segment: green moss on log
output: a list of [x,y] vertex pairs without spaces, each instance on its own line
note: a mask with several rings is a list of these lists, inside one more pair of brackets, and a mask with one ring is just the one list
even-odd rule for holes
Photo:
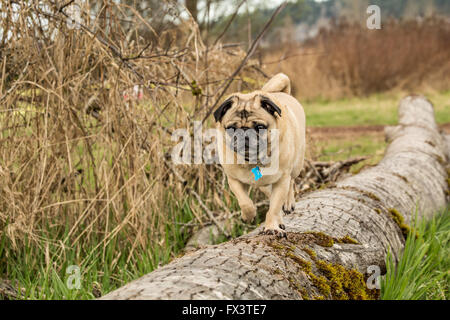
[[439,156],[441,155],[436,155],[436,159],[439,163],[441,165],[445,167],[447,164],[443,157]]
[[335,239],[335,241],[339,243],[352,244],[358,244],[360,243],[356,240],[352,238],[348,235],[344,236],[343,238]]
[[317,244],[323,247],[331,247],[334,245],[334,241],[333,237],[329,236],[322,232],[316,232],[310,231],[305,233],[314,235],[316,244]]
[[307,274],[308,275],[313,284],[319,291],[321,293],[326,297],[330,295],[331,291],[331,289],[326,278],[325,277],[321,275],[317,276],[311,272]]
[[305,288],[302,288],[299,290],[302,296],[303,300],[311,300],[311,299],[308,294]]
[[411,228],[406,224],[405,224],[403,216],[399,213],[399,211],[394,208],[390,208],[388,211],[395,222],[399,227],[400,228],[405,239],[411,231]]
[[393,175],[403,180],[404,182],[409,184],[409,182],[406,177],[403,176],[397,173],[393,173]]
[[303,250],[303,251],[307,253],[310,257],[310,258],[314,260],[317,256],[316,252],[313,250],[309,248],[305,247],[301,249]]
[[354,269],[347,269],[339,264],[332,264],[322,260],[316,260],[316,268],[323,274],[327,281],[327,284],[330,289],[331,298],[338,300],[358,300],[377,299],[377,293],[368,289],[365,282],[363,274]]
[[[370,299],[377,299],[379,295],[379,290],[370,290],[367,288],[363,274],[354,269],[348,269],[337,263],[330,263],[326,261],[318,259],[315,251],[307,247],[302,247],[301,250],[308,254],[312,261],[306,260],[295,254],[296,246],[290,245],[289,241],[283,240],[274,240],[267,243],[281,257],[287,258],[296,263],[309,279],[311,283],[316,289],[316,294],[308,295],[308,290],[296,280],[297,276],[290,272],[286,274],[278,268],[273,272],[282,276],[288,281],[290,286],[299,292],[304,300],[313,299],[343,299],[361,300]],[[359,243],[348,235],[338,240],[321,232],[311,232],[304,233],[313,235],[313,239],[308,240],[324,247],[332,247],[334,242],[358,244]]]
[[337,188],[345,190],[355,191],[362,194],[371,199],[377,201],[381,201],[379,197],[373,193],[365,190],[360,189],[356,187],[350,186],[341,186]]
[[298,264],[303,271],[307,272],[311,271],[311,263],[297,256],[293,253],[288,251],[287,256],[290,258]]

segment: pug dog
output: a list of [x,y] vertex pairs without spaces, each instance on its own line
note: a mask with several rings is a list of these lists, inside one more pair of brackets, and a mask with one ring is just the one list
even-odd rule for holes
[[[219,152],[233,154],[233,161],[220,161],[228,180],[229,187],[236,197],[240,206],[242,219],[247,222],[252,222],[256,215],[256,208],[248,194],[248,189],[250,185],[260,189],[270,200],[270,205],[266,215],[263,233],[286,237],[285,227],[283,223],[283,212],[287,214],[293,212],[295,203],[294,194],[294,180],[300,173],[303,167],[305,150],[305,114],[302,106],[290,93],[290,80],[285,74],[279,73],[273,77],[259,90],[248,93],[235,93],[228,96],[225,100],[214,112],[216,126],[224,142],[231,136],[231,139],[219,146]],[[263,161],[257,157],[261,145],[271,148],[265,155],[270,161]],[[241,136],[235,132],[239,132],[246,137],[240,145],[235,142]],[[271,135],[275,130],[279,135]]]

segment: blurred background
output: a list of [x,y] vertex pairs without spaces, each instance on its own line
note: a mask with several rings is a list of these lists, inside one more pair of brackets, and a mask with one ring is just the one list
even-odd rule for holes
[[[425,94],[435,106],[436,119],[443,130],[450,132],[450,1],[444,0],[302,0],[292,1],[238,0],[128,1],[124,0],[0,1],[0,298],[59,298],[93,299],[157,268],[196,246],[224,241],[256,228],[240,221],[237,201],[229,190],[221,167],[213,164],[174,165],[169,154],[177,141],[172,140],[172,132],[183,127],[193,135],[193,121],[202,121],[203,130],[214,125],[210,115],[227,94],[236,91],[248,92],[260,88],[274,73],[283,72],[290,77],[294,95],[305,108],[307,123],[307,162],[297,185],[297,196],[326,186],[342,176],[355,173],[379,162],[386,147],[382,127],[397,123],[397,103],[408,93]],[[380,7],[380,29],[368,29],[367,24],[369,4]],[[259,192],[250,190],[258,206],[257,224],[263,221],[267,202]],[[67,284],[70,265],[79,268],[80,287],[75,290]]]

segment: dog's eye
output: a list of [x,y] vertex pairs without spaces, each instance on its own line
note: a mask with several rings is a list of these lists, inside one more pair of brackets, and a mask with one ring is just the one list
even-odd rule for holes
[[266,126],[262,124],[256,124],[254,127],[255,130],[260,131],[258,130],[263,130],[267,129],[267,126]]

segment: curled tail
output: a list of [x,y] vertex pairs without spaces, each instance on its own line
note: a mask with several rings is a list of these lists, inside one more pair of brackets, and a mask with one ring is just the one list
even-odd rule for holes
[[291,89],[290,80],[288,76],[282,73],[279,73],[274,76],[263,86],[261,90],[263,91],[270,92],[283,92],[289,94],[291,93]]

